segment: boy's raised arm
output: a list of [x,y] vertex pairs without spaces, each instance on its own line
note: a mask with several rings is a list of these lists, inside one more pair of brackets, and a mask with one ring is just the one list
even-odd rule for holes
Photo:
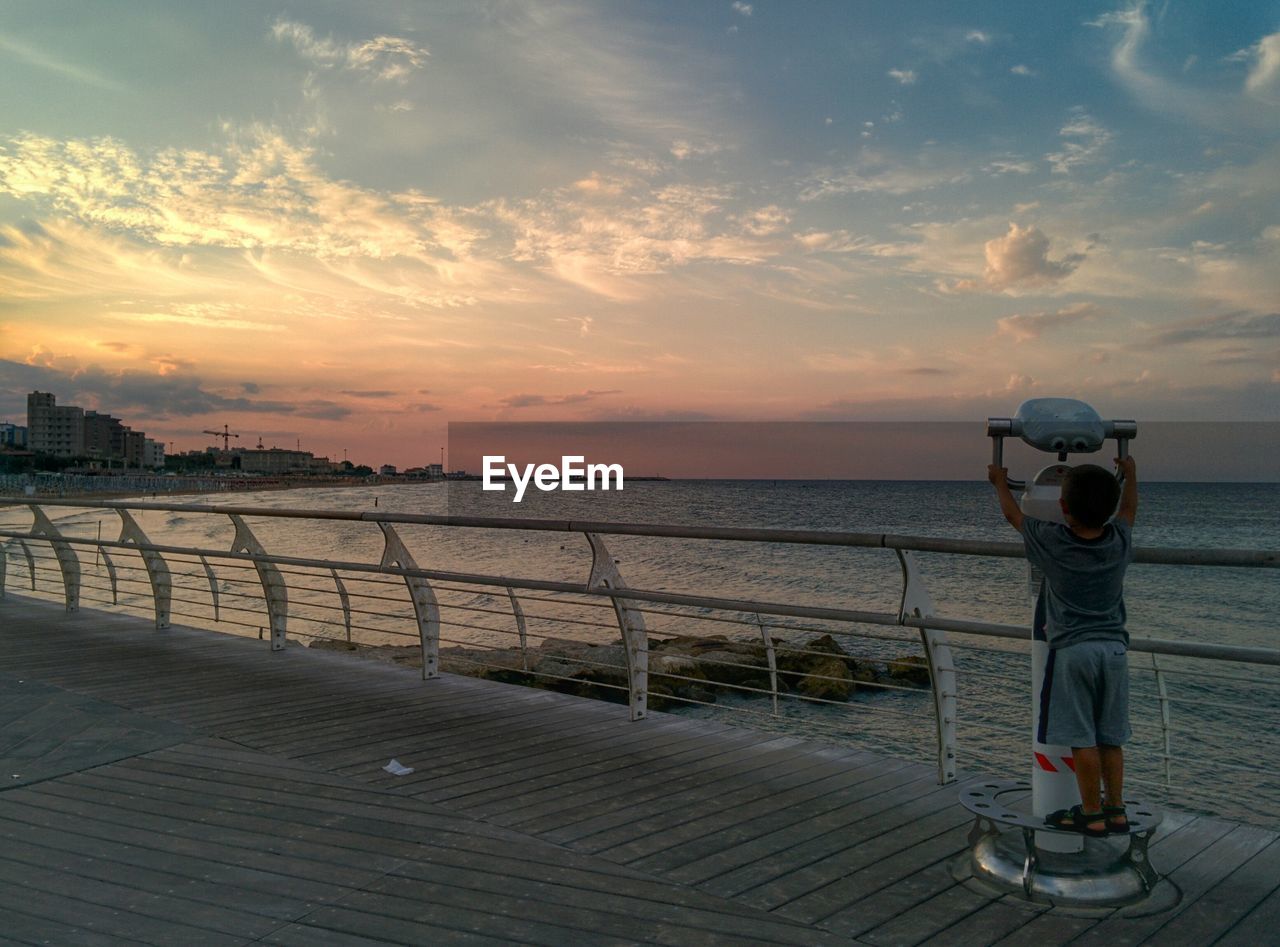
[[1002,513],[1011,525],[1021,533],[1024,517],[1008,485],[1008,469],[991,464],[988,468],[989,481],[995,486],[997,495]]
[[1138,506],[1138,497],[1136,471],[1136,465],[1132,455],[1116,459],[1117,466],[1124,479],[1121,496],[1115,518],[1126,520],[1131,527],[1134,523]]

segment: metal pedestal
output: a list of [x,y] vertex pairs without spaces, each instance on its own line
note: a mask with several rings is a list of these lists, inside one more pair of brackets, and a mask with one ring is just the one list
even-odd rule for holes
[[[1146,900],[1161,877],[1149,861],[1148,845],[1163,817],[1156,809],[1138,799],[1126,799],[1129,832],[1100,839],[1086,838],[1083,852],[1067,854],[1041,850],[1036,844],[1036,834],[1065,832],[1047,827],[1042,820],[1014,808],[1011,803],[1031,792],[1030,782],[986,780],[967,785],[959,792],[962,805],[976,816],[970,835],[970,866],[973,876],[1032,900],[1077,907],[1118,907]],[[1000,831],[1006,825],[1015,831]]]

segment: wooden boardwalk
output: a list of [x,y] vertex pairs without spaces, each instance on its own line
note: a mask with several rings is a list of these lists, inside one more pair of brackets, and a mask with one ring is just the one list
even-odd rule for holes
[[[1280,917],[1280,842],[1272,831],[1171,812],[1151,851],[1171,893],[1160,910],[1063,911],[999,895],[955,875],[969,823],[954,786],[938,787],[931,767],[662,713],[632,724],[619,706],[454,676],[426,682],[402,668],[299,647],[272,654],[263,642],[182,628],[158,632],[142,619],[86,610],[70,616],[57,606],[10,594],[0,607],[0,941],[18,943],[294,944],[451,943],[620,944],[1139,944],[1271,943]],[[393,757],[415,771],[397,778],[381,769]]]

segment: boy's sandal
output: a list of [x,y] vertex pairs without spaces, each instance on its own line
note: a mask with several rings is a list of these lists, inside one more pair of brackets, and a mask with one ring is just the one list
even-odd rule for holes
[[1102,811],[1105,818],[1107,831],[1116,834],[1128,834],[1129,828],[1125,806],[1104,806]]
[[[1070,831],[1075,831],[1090,837],[1104,837],[1108,832],[1103,813],[1084,813],[1080,804],[1067,809],[1058,810],[1045,817],[1045,824],[1053,828]],[[1090,828],[1091,823],[1099,823],[1099,828]]]

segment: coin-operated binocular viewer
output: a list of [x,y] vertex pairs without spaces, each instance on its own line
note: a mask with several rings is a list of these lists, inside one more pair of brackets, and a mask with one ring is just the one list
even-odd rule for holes
[[[1121,855],[1108,845],[1085,847],[1083,834],[1046,827],[1044,816],[1080,803],[1070,747],[1041,744],[1037,739],[1042,687],[1049,656],[1041,575],[1029,570],[1029,589],[1034,607],[1032,646],[1032,780],[978,780],[961,789],[961,803],[975,815],[969,863],[972,874],[1003,887],[1021,888],[1027,897],[1063,905],[1114,906],[1134,903],[1151,895],[1159,877],[1147,857],[1147,845],[1162,817],[1154,808],[1127,795],[1129,846]],[[1029,482],[1009,478],[1010,489],[1024,491],[1019,505],[1024,513],[1039,519],[1064,522],[1059,500],[1070,454],[1097,453],[1108,439],[1115,439],[1121,459],[1127,454],[1128,441],[1137,435],[1133,420],[1103,420],[1088,404],[1072,399],[1042,398],[1024,401],[1013,418],[990,418],[986,430],[993,443],[992,463],[1003,468],[1003,439],[1017,436],[1032,447],[1056,455],[1056,462],[1041,469]],[[1007,802],[1031,790],[1031,816]],[[1001,827],[1021,830],[1002,833]]]
[[[1120,458],[1126,456],[1129,440],[1136,436],[1136,423],[1131,420],[1103,421],[1092,407],[1078,400],[1061,398],[1042,398],[1025,401],[1012,418],[988,418],[987,433],[993,443],[992,463],[1003,468],[1003,442],[1005,437],[1019,437],[1033,448],[1057,455],[1057,463],[1042,468],[1029,483],[1009,478],[1010,490],[1025,490],[1019,504],[1024,514],[1048,521],[1064,522],[1059,502],[1064,475],[1071,469],[1066,463],[1069,454],[1098,453],[1107,439],[1115,438]],[[1032,813],[1039,818],[1059,809],[1068,808],[1080,802],[1074,774],[1071,748],[1042,744],[1036,739],[1044,674],[1049,652],[1044,623],[1045,609],[1041,594],[1041,575],[1029,566],[1029,587],[1034,609],[1032,649]],[[1083,837],[1044,832],[1036,839],[1042,850],[1068,852],[1082,850]]]

